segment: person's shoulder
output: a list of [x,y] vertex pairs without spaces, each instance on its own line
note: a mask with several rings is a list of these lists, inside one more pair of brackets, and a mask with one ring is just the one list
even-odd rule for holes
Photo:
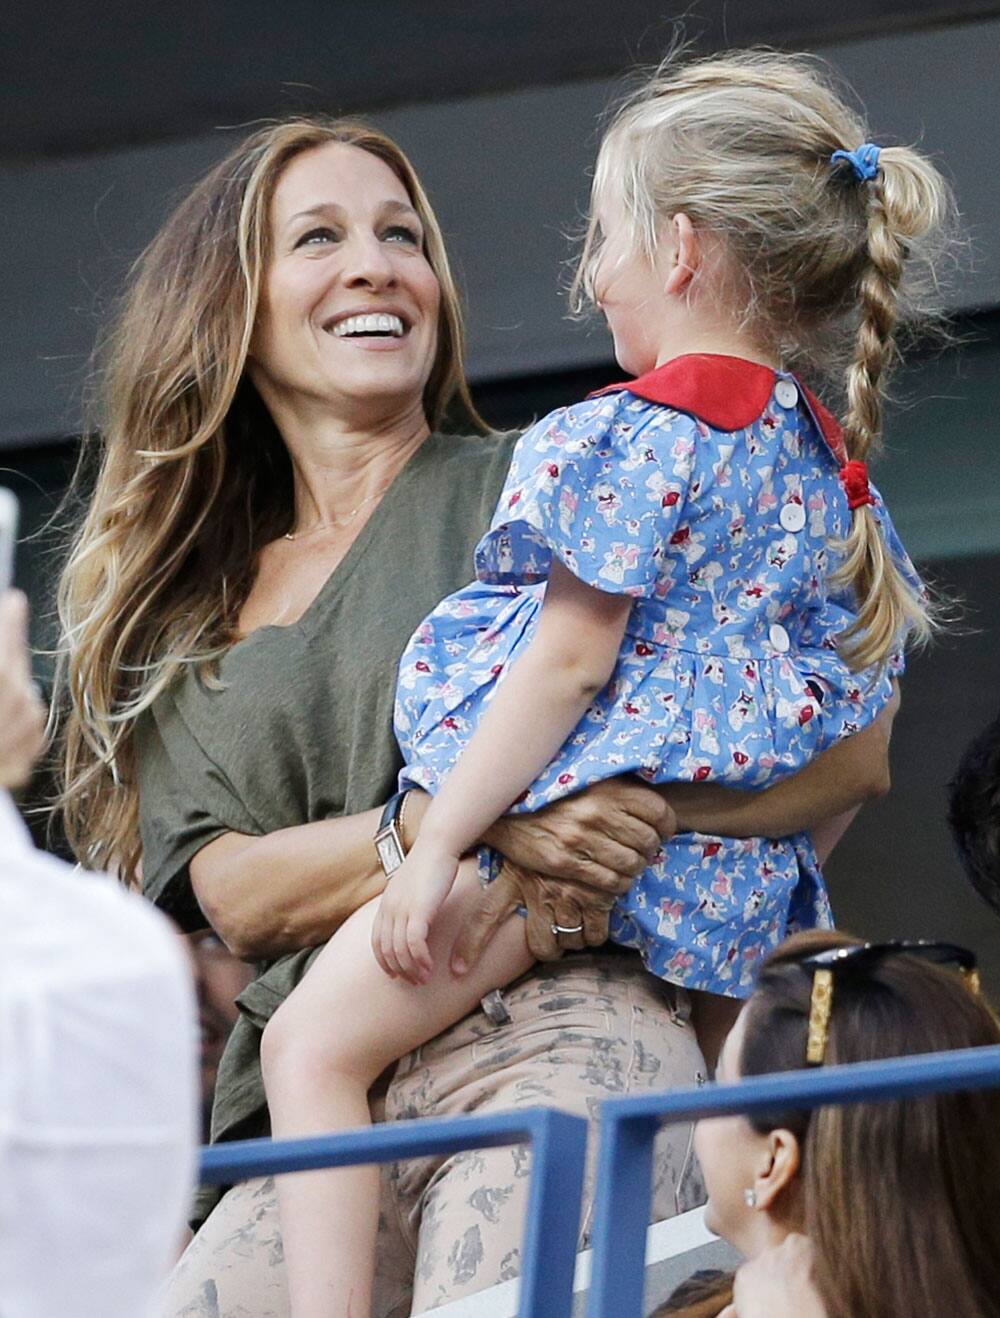
[[569,441],[579,440],[589,444],[605,441],[626,447],[643,434],[655,429],[686,430],[694,424],[689,418],[630,392],[626,387],[593,394],[582,400],[557,409],[535,423],[526,436],[545,442],[554,439]]
[[435,432],[426,442],[428,456],[434,464],[445,466],[465,466],[506,458],[508,462],[521,431],[491,431],[484,434]]
[[[432,434],[425,443],[419,470],[415,474],[421,490],[421,499],[437,507],[440,514],[449,520],[464,523],[470,518],[477,527],[488,519],[504,484],[520,433],[491,431],[483,435],[440,433]],[[455,498],[455,491],[461,491],[461,498]]]
[[182,717],[181,712],[193,693],[201,693],[204,689],[204,679],[198,665],[184,662],[160,688],[148,705],[139,712],[134,722],[134,734],[138,746],[160,738],[165,730],[169,728]]
[[484,434],[434,432],[425,443],[420,475],[425,481],[429,478],[435,484],[449,484],[458,481],[465,490],[481,487],[485,490],[493,490],[499,478],[500,484],[510,464],[520,431],[491,431]]

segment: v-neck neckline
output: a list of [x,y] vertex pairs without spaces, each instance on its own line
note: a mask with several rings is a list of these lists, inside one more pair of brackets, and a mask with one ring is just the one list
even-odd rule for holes
[[230,649],[229,653],[240,647],[250,645],[260,638],[275,634],[305,636],[309,634],[311,621],[325,603],[338,595],[373,542],[377,529],[382,525],[412,478],[413,471],[421,465],[421,458],[427,448],[439,438],[436,432],[430,432],[399,470],[344,555],[327,576],[312,599],[299,616],[293,622],[262,624],[238,639]]

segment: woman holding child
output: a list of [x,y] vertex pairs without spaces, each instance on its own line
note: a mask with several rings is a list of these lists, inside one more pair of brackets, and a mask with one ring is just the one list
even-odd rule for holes
[[[435,218],[415,174],[397,147],[375,131],[344,123],[297,121],[256,132],[213,171],[176,212],[140,262],[108,359],[103,455],[91,504],[61,586],[71,705],[66,734],[66,812],[78,848],[91,864],[113,863],[187,929],[210,923],[236,953],[264,964],[241,1000],[243,1016],[222,1062],[213,1128],[216,1139],[261,1134],[269,1127],[258,1061],[261,1032],[304,974],[317,948],[384,889],[371,840],[393,795],[401,759],[391,732],[398,663],[411,633],[439,602],[471,577],[473,549],[487,529],[514,453],[514,436],[455,437],[441,432],[449,407],[476,423],[462,371],[458,302]],[[475,991],[462,1016],[387,1070],[368,1093],[378,1119],[508,1108],[538,1101],[589,1114],[602,1096],[693,1083],[705,1074],[690,1004],[711,1003],[694,983],[654,977],[633,950],[601,949],[613,900],[660,854],[661,840],[677,830],[725,837],[789,838],[817,920],[824,917],[810,828],[825,850],[860,802],[883,787],[893,697],[887,682],[869,705],[859,701],[852,730],[836,694],[828,750],[755,794],[710,786],[653,788],[634,779],[602,781],[533,813],[485,820],[477,838],[511,863],[463,908],[464,937],[449,956]],[[372,1313],[418,1312],[515,1274],[526,1179],[520,1152],[514,1148],[389,1169],[382,1178]],[[308,1296],[290,1308],[271,1183],[234,1187],[212,1213],[180,1265],[164,1311],[169,1314],[310,1313]],[[832,179],[830,225],[848,225],[840,267],[815,269],[816,283],[781,310],[801,317],[801,353],[852,309],[852,291],[867,279],[884,300],[899,283],[886,275],[884,252],[869,252],[865,206],[853,179]],[[673,270],[660,275],[673,308],[716,295],[720,246],[675,207]],[[764,407],[778,378],[779,344],[746,330],[744,308],[690,346],[739,366],[741,384],[766,381]],[[658,1160],[656,1216],[692,1206],[698,1194],[687,1130],[664,1133]],[[533,956],[572,955],[479,982],[487,938],[521,904],[527,909],[526,944]],[[873,329],[869,296],[863,366],[851,375],[856,434],[859,416],[877,433],[877,380],[891,350],[891,318]],[[906,583],[853,634],[864,656],[880,658],[906,618]],[[775,71],[747,61],[692,66],[692,82],[769,87]],[[392,803],[404,850],[411,848],[430,799],[414,789]],[[855,621],[845,605],[815,590],[823,644]],[[637,375],[653,367],[635,314],[637,293],[626,302],[624,337],[638,335]],[[880,552],[881,533],[868,507],[856,567]],[[855,120],[824,130],[833,148],[853,148]],[[814,715],[834,689],[816,678],[808,692]],[[813,75],[789,63],[795,90],[819,90]],[[310,1050],[293,1061],[311,1093]],[[839,429],[823,420],[823,439],[835,450]],[[892,167],[901,178],[915,169],[904,153]],[[723,280],[735,308],[746,288]],[[819,428],[815,406],[799,424]]]

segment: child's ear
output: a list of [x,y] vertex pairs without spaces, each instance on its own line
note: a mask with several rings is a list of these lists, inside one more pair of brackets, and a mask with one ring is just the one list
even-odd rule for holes
[[681,295],[687,288],[702,262],[702,251],[697,232],[689,217],[684,212],[678,212],[669,221],[666,237],[668,241],[668,261],[664,291],[669,296]]

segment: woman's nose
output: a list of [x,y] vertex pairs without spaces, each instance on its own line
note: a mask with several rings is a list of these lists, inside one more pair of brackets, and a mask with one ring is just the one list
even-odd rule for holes
[[345,284],[349,287],[365,287],[382,288],[394,286],[397,281],[395,266],[385,246],[375,235],[357,237],[347,244],[343,274]]

